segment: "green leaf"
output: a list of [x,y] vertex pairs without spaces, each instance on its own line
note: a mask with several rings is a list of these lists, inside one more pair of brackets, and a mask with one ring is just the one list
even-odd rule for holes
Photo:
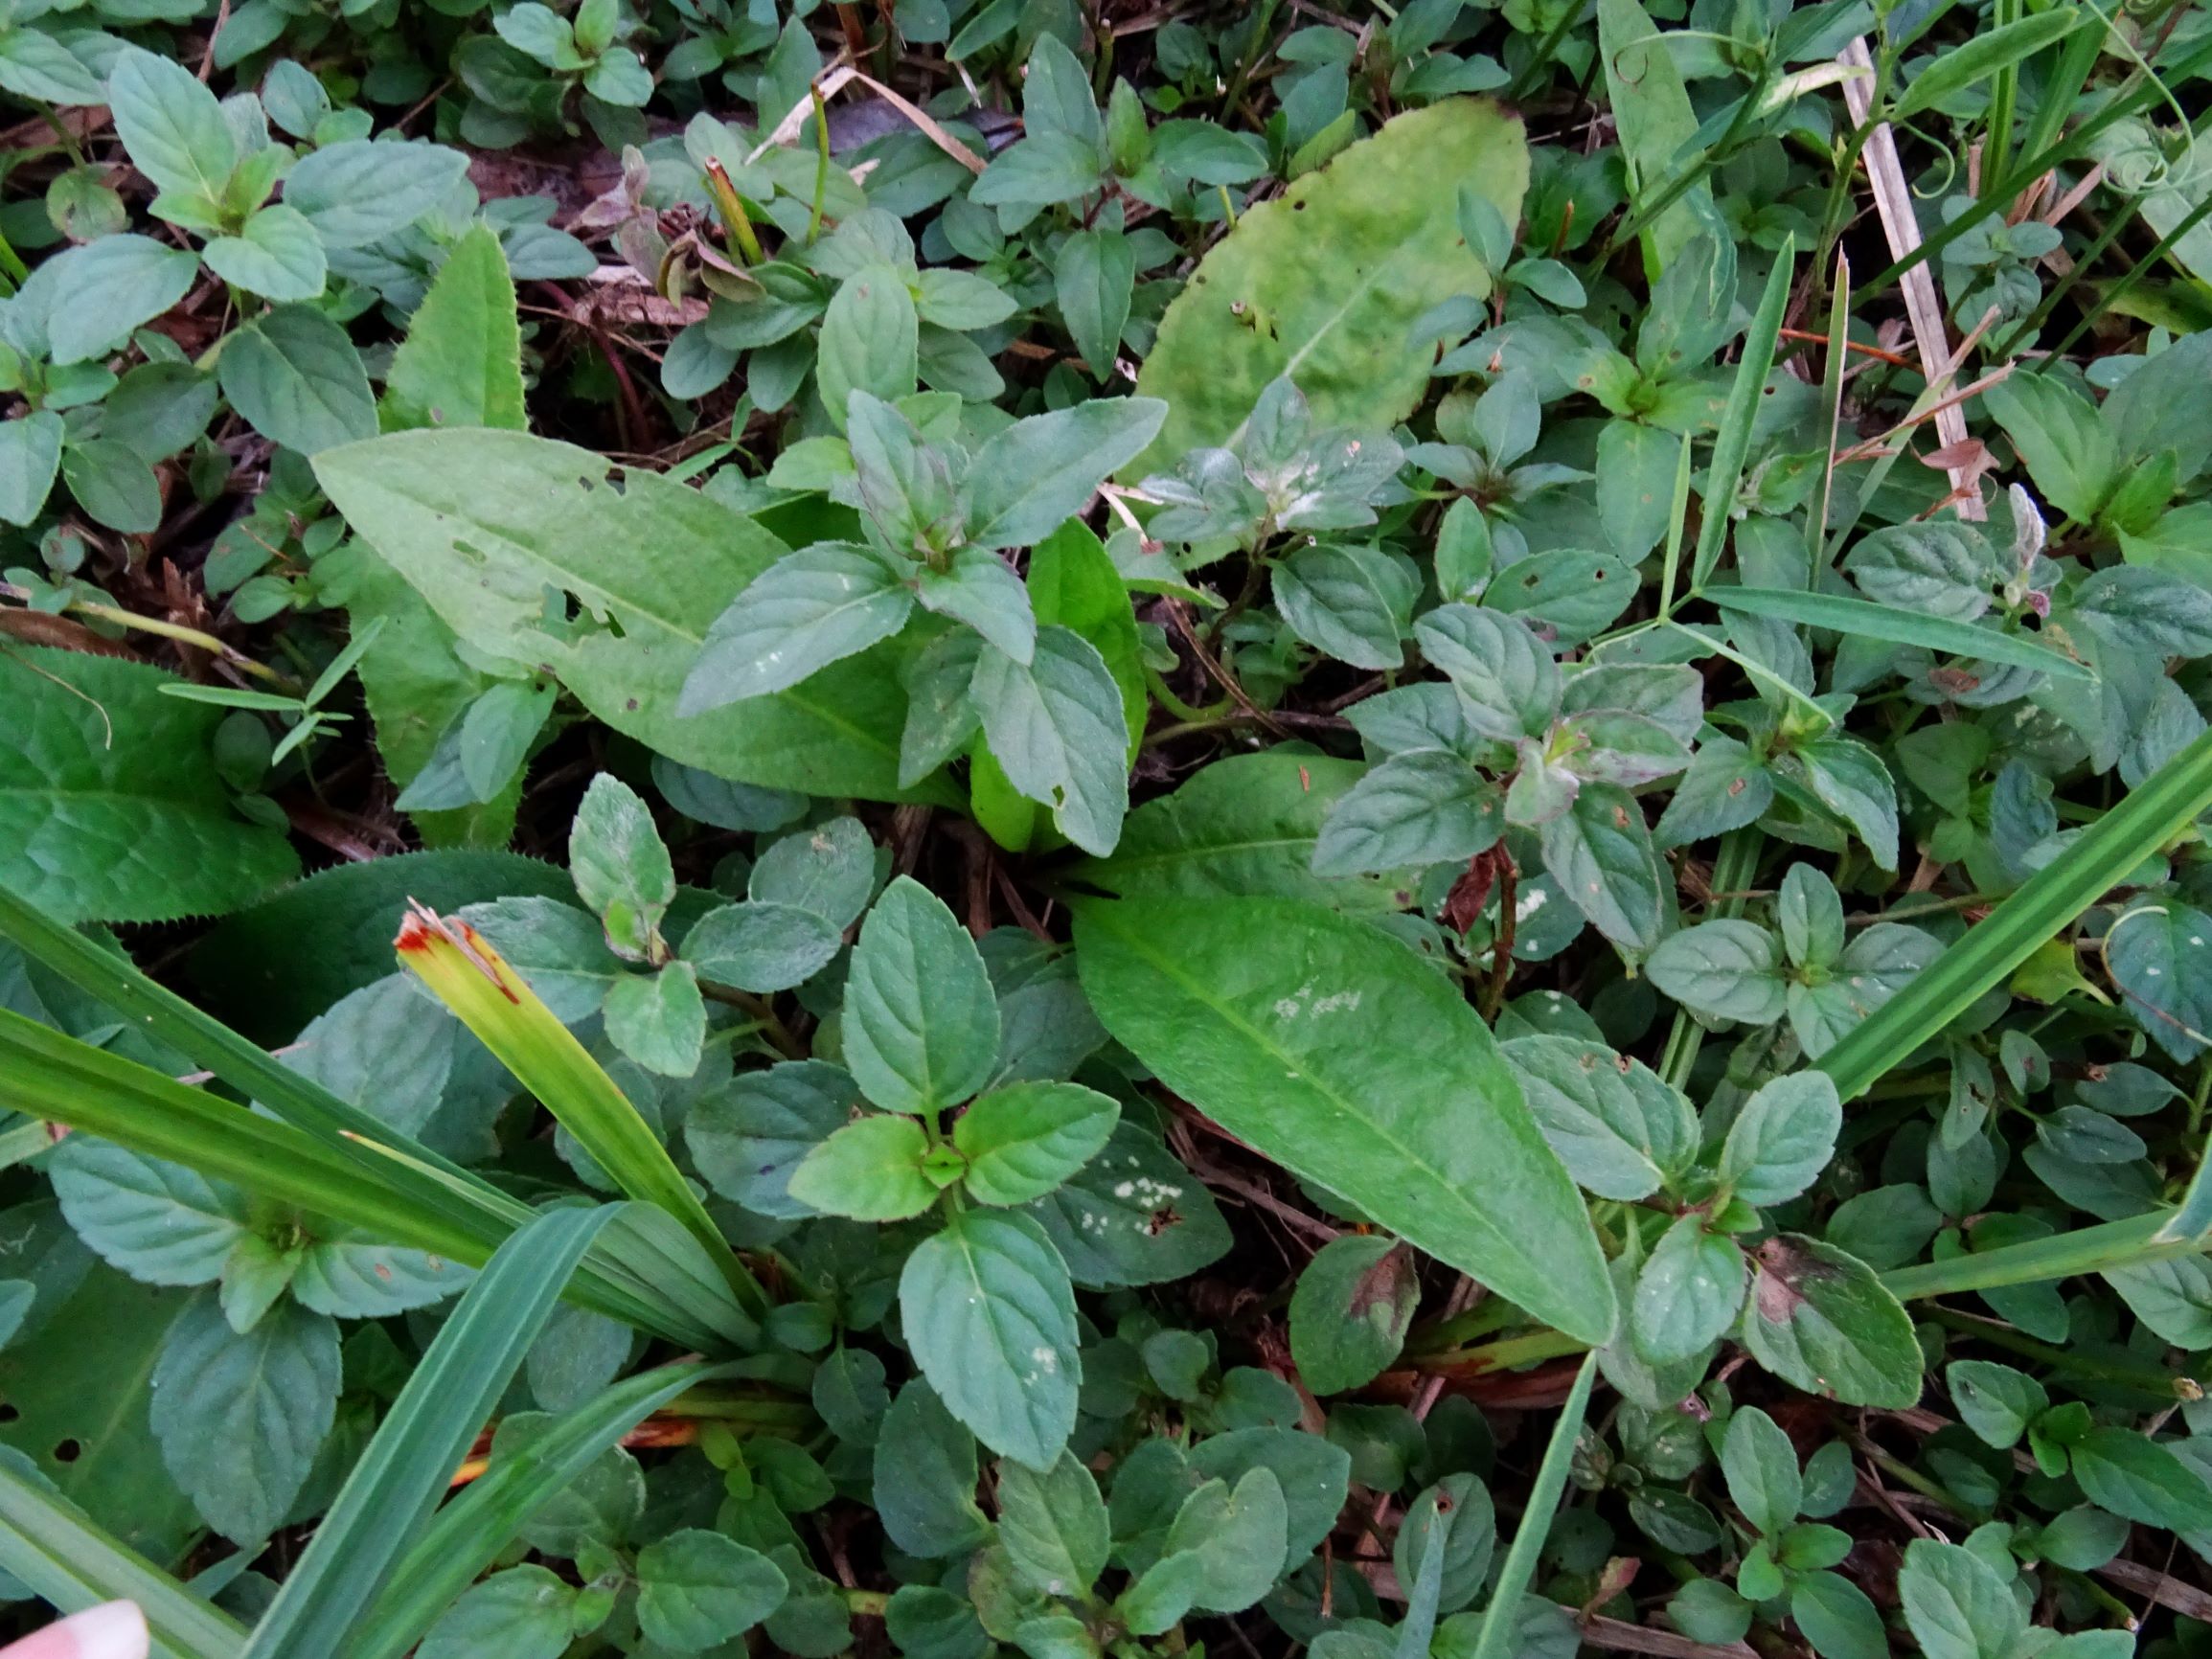
[[239,159],[238,143],[215,95],[180,64],[132,46],[121,53],[108,76],[107,97],[117,132],[135,166],[164,193],[200,197],[211,203],[220,200]]
[[1494,846],[1506,827],[1500,791],[1464,757],[1443,749],[1418,749],[1396,755],[1366,773],[1335,804],[1313,845],[1312,867],[1316,875],[1330,876],[1424,867],[1444,862],[1462,862]]
[[242,1202],[190,1170],[138,1154],[121,1147],[81,1135],[69,1138],[45,1164],[63,1213],[80,1239],[104,1261],[147,1284],[194,1285],[214,1282],[243,1234],[247,1216]]
[[1295,635],[1322,652],[1353,666],[1376,670],[1396,670],[1404,662],[1402,642],[1416,591],[1402,563],[1381,550],[1329,542],[1318,542],[1295,548],[1272,572],[1272,592],[1278,609]]
[[1169,470],[1192,447],[1233,442],[1267,384],[1288,373],[1311,399],[1316,426],[1388,430],[1426,395],[1433,348],[1414,334],[1415,320],[1448,296],[1487,296],[1489,276],[1463,244],[1453,213],[1435,211],[1436,180],[1452,179],[1492,203],[1509,224],[1517,221],[1528,176],[1527,151],[1518,121],[1485,100],[1448,99],[1388,121],[1376,136],[1345,148],[1325,170],[1297,178],[1278,198],[1248,208],[1211,251],[1161,320],[1155,345],[1139,375],[1139,391],[1166,399],[1173,413],[1152,444],[1126,470],[1132,479]]
[[2114,1513],[2145,1524],[2186,1534],[2201,1534],[2212,1527],[2212,1490],[2195,1466],[2149,1437],[2127,1428],[2108,1425],[2093,1427],[2070,1448],[2072,1473],[2089,1501]]
[[991,1536],[991,1526],[975,1504],[978,1466],[974,1437],[953,1418],[924,1378],[916,1377],[903,1384],[882,1420],[873,1461],[875,1502],[887,1537],[901,1550],[928,1559],[968,1554]]
[[843,945],[842,927],[816,912],[793,904],[750,901],[711,910],[686,933],[681,953],[702,978],[713,983],[760,993],[787,989],[804,983],[830,964]]
[[1177,1093],[1289,1170],[1334,1192],[1420,1248],[1476,1277],[1561,1329],[1596,1343],[1613,1329],[1613,1299],[1580,1196],[1543,1139],[1486,1029],[1452,987],[1391,937],[1307,903],[1250,898],[1211,900],[1198,907],[1170,898],[1080,905],[1075,931],[1083,987],[1104,1024]]
[[1074,1303],[1065,1266],[1038,1224],[1025,1216],[969,1210],[913,1250],[900,1278],[900,1309],[905,1336],[917,1362],[951,1415],[998,1453],[1039,1471],[1052,1468],[1074,1427],[1082,1374]]
[[282,305],[224,337],[217,367],[221,392],[233,407],[258,433],[274,443],[310,456],[376,434],[376,403],[358,354],[341,326],[311,306]]
[[982,1204],[1019,1206],[1041,1198],[1074,1175],[1105,1147],[1119,1118],[1119,1105],[1108,1097],[1072,1082],[1016,1082],[977,1098],[954,1125],[951,1141],[968,1161],[966,1190]]
[[822,321],[816,372],[819,394],[837,429],[844,430],[850,393],[861,389],[888,402],[910,395],[916,390],[918,320],[913,297],[901,273],[889,264],[868,264],[846,280],[831,300]]
[[1824,1074],[1807,1071],[1767,1081],[1744,1104],[1727,1134],[1719,1171],[1741,1200],[1761,1208],[1785,1202],[1809,1188],[1830,1162],[1843,1118],[1834,1082]]
[[[1993,587],[2006,576],[1996,554],[1977,528],[1958,520],[1940,520],[1894,526],[1864,537],[1844,560],[1844,567],[1870,601],[1898,614],[1891,621],[1892,629],[1930,621],[1954,623],[1962,628],[1990,610]],[[1904,642],[1955,650],[1925,637]],[[1852,608],[1834,613],[1848,617]]]
[[913,572],[914,593],[925,609],[967,625],[993,648],[1026,667],[1034,655],[1037,624],[1025,586],[1003,557],[995,553],[973,547],[956,548],[942,572],[924,566]]
[[1821,1057],[1818,1066],[1836,1079],[1842,1099],[1853,1099],[1935,1035],[1990,989],[2002,983],[2038,949],[2212,803],[2212,737],[2207,735],[2172,759],[2070,843],[2065,850],[1918,974],[1906,990],[1886,1003]]
[[891,546],[907,553],[950,546],[959,534],[946,455],[929,444],[903,412],[864,390],[855,390],[848,402],[848,435],[862,504]]
[[673,866],[644,799],[609,772],[595,775],[573,820],[569,840],[571,874],[579,898],[604,920],[610,944],[636,960],[643,958],[677,891]]
[[977,450],[959,489],[969,539],[974,545],[993,550],[1039,543],[1086,507],[1102,482],[1146,448],[1168,417],[1168,406],[1152,397],[1088,400],[1067,409],[1023,419],[998,432]]
[[2055,10],[1976,32],[1969,40],[1930,56],[1898,100],[1891,119],[1899,123],[1942,104],[1984,80],[2062,40],[2087,21],[2072,11]]
[[731,1641],[765,1619],[783,1603],[789,1588],[784,1575],[769,1558],[720,1534],[697,1528],[679,1530],[647,1546],[637,1557],[639,1627],[650,1641],[679,1651],[695,1651]]
[[1282,1573],[1288,1548],[1289,1511],[1282,1483],[1272,1469],[1260,1466],[1243,1472],[1233,1484],[1219,1478],[1207,1481],[1183,1501],[1168,1533],[1167,1554],[1196,1553],[1203,1566],[1202,1580],[1193,1600],[1196,1606],[1220,1614],[1241,1611],[1265,1598]]
[[[500,657],[544,665],[594,716],[673,760],[736,782],[880,800],[897,797],[897,745],[905,705],[896,675],[880,658],[836,666],[803,690],[690,718],[675,713],[682,687],[713,623],[743,588],[787,553],[772,535],[711,498],[646,472],[619,473],[600,455],[515,433],[446,431],[399,434],[317,459],[317,477],[343,513],[468,646]],[[545,612],[547,588],[575,598],[588,622],[564,625]]]
[[234,1659],[246,1635],[234,1618],[205,1602],[143,1557],[101,1532],[13,1456],[0,1457],[0,1568],[67,1615],[111,1601],[132,1601],[145,1615],[157,1653],[187,1659]]
[[1723,610],[1735,611],[1900,645],[1918,647],[1966,659],[2040,670],[2065,680],[2088,682],[2096,677],[2087,667],[2026,635],[1998,632],[1951,618],[1941,612],[1910,608],[1903,602],[1873,602],[1829,594],[1770,589],[1720,587],[1704,595]]
[[2212,964],[2203,942],[2212,935],[2212,918],[2178,902],[2152,900],[2129,907],[2107,929],[2104,947],[2107,971],[2125,997],[2137,1021],[2158,1046],[2178,1060],[2191,1059],[2212,1042]]
[[1107,1511],[1089,1469],[1073,1452],[1063,1450],[1048,1470],[1040,1473],[1010,1460],[999,1466],[997,1493],[1000,1507],[999,1542],[1006,1549],[1015,1574],[1038,1593],[1077,1601],[1086,1595],[1106,1566],[1111,1542]]
[[1730,1418],[1719,1453],[1730,1499],[1760,1534],[1770,1538],[1780,1534],[1797,1518],[1803,1502],[1803,1484],[1796,1452],[1788,1436],[1765,1412],[1755,1407],[1740,1407]]
[[1532,1035],[1508,1039],[1500,1048],[1518,1078],[1533,1115],[1578,1185],[1600,1196],[1630,1200],[1645,1197],[1690,1168],[1699,1150],[1699,1125],[1687,1099],[1637,1060],[1624,1058],[1596,1042],[1562,1035]]
[[1276,749],[1226,758],[1201,768],[1173,792],[1138,806],[1129,815],[1113,857],[1082,861],[1070,873],[1083,884],[1124,897],[1282,896],[1352,909],[1397,908],[1392,881],[1380,875],[1352,880],[1318,877],[1310,870],[1326,817],[1367,770],[1356,761]]
[[1745,1308],[1741,1338],[1764,1367],[1799,1388],[1827,1395],[1850,1404],[1901,1407],[1920,1398],[1922,1356],[1909,1316],[1868,1266],[1833,1246],[1790,1234],[1778,1234],[1757,1248],[1751,1295]]
[[919,1215],[935,1203],[940,1188],[924,1174],[923,1165],[931,1146],[917,1119],[889,1113],[866,1116],[840,1127],[809,1152],[789,1173],[788,1196],[817,1212],[870,1222],[896,1221]]
[[65,429],[60,415],[48,411],[33,411],[0,425],[0,521],[18,526],[29,526],[42,511],[58,469]]
[[249,216],[236,235],[212,238],[201,251],[208,268],[231,284],[278,303],[313,300],[323,293],[328,270],[323,242],[303,214],[283,203],[262,207]]
[[1123,330],[1129,319],[1136,271],[1135,248],[1122,231],[1085,229],[1070,234],[1061,243],[1054,261],[1055,298],[1077,349],[1096,378],[1103,382],[1113,376]]
[[1897,1584],[1907,1625],[1927,1659],[1991,1659],[2013,1652],[2026,1631],[2027,1618],[2015,1599],[2011,1584],[1973,1549],[1918,1537],[1909,1543]]
[[36,648],[12,648],[0,655],[0,704],[12,712],[0,725],[0,881],[27,902],[74,919],[153,921],[234,909],[292,878],[299,866],[283,833],[239,818],[212,761],[212,746],[225,711],[162,694],[163,688],[182,683],[156,670],[122,660]]
[[242,1335],[233,1330],[216,1298],[204,1295],[190,1305],[170,1332],[152,1380],[151,1420],[168,1469],[213,1527],[237,1541],[253,1544],[270,1534],[285,1518],[331,1425],[340,1382],[338,1329],[329,1317],[282,1302]]
[[898,632],[913,609],[914,596],[888,562],[869,548],[826,541],[783,557],[739,593],[706,633],[699,655],[685,680],[677,714],[694,716],[742,700],[790,689],[829,665],[860,652]]
[[909,876],[893,880],[863,924],[849,970],[843,1019],[844,1060],[865,1095],[879,1107],[917,1115],[934,1113],[969,1098],[987,1081],[1001,1040],[999,1015],[982,958],[946,905]]
[[1450,680],[1470,726],[1482,737],[1511,742],[1546,734],[1561,708],[1562,681],[1550,648],[1523,623],[1505,613],[1464,604],[1449,604],[1430,612],[1416,625],[1415,633],[1427,659]]
[[[168,311],[184,297],[197,278],[197,263],[191,251],[168,246],[150,238],[125,234],[105,237],[55,257],[51,262],[65,270],[72,301],[57,308],[47,324],[51,362],[67,366],[102,357],[120,348],[135,329]],[[112,401],[107,406],[110,417],[116,412]]]
[[[1699,118],[1684,86],[1682,73],[1643,7],[1634,0],[1598,0],[1598,53],[1628,170],[1630,197],[1640,211],[1656,205],[1659,193],[1671,185],[1680,169],[1699,163]],[[1679,264],[1685,248],[1700,236],[1709,236],[1718,218],[1710,184],[1701,177],[1641,231],[1645,271],[1654,278]],[[1722,301],[1733,297],[1733,281],[1720,285]]]
[[1085,851],[1104,857],[1114,851],[1128,807],[1127,754],[1129,736],[1121,690],[1097,648],[1070,628],[1051,625],[1038,630],[1034,660],[1025,667],[991,645],[980,653],[970,690],[990,748],[1013,787],[1025,798],[1052,807],[1057,828]]
[[1129,592],[1103,543],[1080,519],[1071,518],[1032,548],[1025,580],[1038,625],[1064,626],[1089,642],[1100,653],[1120,691],[1129,736],[1129,759],[1133,762],[1150,712],[1150,693],[1145,677],[1138,628]]
[[840,816],[778,839],[761,852],[748,878],[747,894],[753,903],[787,905],[810,911],[841,932],[858,919],[874,894],[878,878],[876,850],[865,827],[855,817]]
[[707,1031],[706,1012],[696,971],[689,962],[672,962],[650,974],[624,974],[610,985],[602,1011],[607,1037],[620,1051],[647,1070],[669,1078],[689,1079],[697,1072]]
[[162,503],[159,483],[145,461],[125,445],[112,440],[91,439],[65,443],[61,457],[61,473],[66,486],[89,517],[109,528],[138,534],[149,534],[161,524]]
[[1833,1571],[1801,1573],[1790,1589],[1790,1612],[1804,1636],[1822,1659],[1886,1659],[1890,1644],[1881,1615],[1870,1597],[1851,1580]]
[[1747,1266],[1743,1252],[1728,1237],[1709,1231],[1702,1216],[1691,1213],[1676,1219],[1653,1248],[1637,1276],[1629,1327],[1638,1356],[1654,1367],[1677,1364],[1704,1351],[1726,1331],[1745,1304]]
[[242,1659],[342,1650],[411,1540],[421,1532],[588,1247],[616,1213],[611,1207],[547,1211],[504,1243],[433,1341],[255,1630]]
[[1816,799],[1853,830],[1881,870],[1896,871],[1899,851],[1899,819],[1894,783],[1877,751],[1857,740],[1831,735],[1808,742],[1789,762]]
[[761,1215],[788,1220],[811,1214],[810,1208],[789,1196],[787,1185],[791,1169],[850,1118],[860,1093],[849,1075],[829,1063],[810,1060],[779,1064],[764,1071],[745,1072],[695,1104],[684,1123],[687,1144],[699,1172],[724,1196]]
[[333,248],[352,248],[375,242],[405,230],[440,204],[466,175],[468,158],[460,151],[430,143],[354,140],[327,144],[303,156],[285,178],[285,202],[310,225],[323,243]]
[[1565,812],[1542,824],[1539,833],[1545,870],[1559,882],[1561,891],[1610,942],[1633,949],[1648,950],[1658,943],[1665,914],[1667,879],[1653,842],[1642,806],[1632,794],[1615,784],[1584,784]]
[[419,1659],[473,1659],[490,1650],[505,1659],[559,1659],[574,1640],[574,1624],[579,1591],[543,1566],[522,1565],[498,1572],[467,1590],[429,1630],[418,1651]]
[[1955,1360],[1946,1368],[1945,1377],[1961,1420],[1986,1443],[2002,1450],[2012,1448],[2050,1403],[2046,1390],[2031,1376],[2007,1365],[1978,1360]]
[[[457,426],[527,430],[515,292],[497,236],[488,225],[476,225],[454,244],[409,322],[406,336],[395,352],[386,378],[381,419],[388,429]],[[288,190],[297,191],[297,171]]]
[[1347,1235],[1326,1243],[1300,1273],[1290,1303],[1288,1320],[1291,1353],[1305,1387],[1326,1397],[1366,1385],[1398,1356],[1419,1301],[1419,1282],[1409,1255],[1388,1237]]

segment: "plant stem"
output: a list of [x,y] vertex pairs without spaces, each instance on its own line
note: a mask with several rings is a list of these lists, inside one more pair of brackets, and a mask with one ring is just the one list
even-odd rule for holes
[[[73,600],[64,607],[68,611],[186,644],[206,651],[231,666],[291,693],[299,691],[296,681],[248,657],[216,636],[189,626],[141,615],[99,602]],[[25,602],[31,599],[30,590],[11,583],[0,582],[0,597]]]

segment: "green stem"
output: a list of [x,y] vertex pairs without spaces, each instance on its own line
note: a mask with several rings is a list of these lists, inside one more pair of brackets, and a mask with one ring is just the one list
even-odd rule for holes
[[1570,30],[1581,21],[1589,8],[1585,0],[1565,0],[1561,14],[1540,39],[1530,60],[1511,83],[1503,97],[1508,103],[1516,103],[1527,98],[1534,89],[1537,78],[1547,71]]
[[2182,239],[2212,214],[2212,193],[2208,193],[2146,255],[2118,279],[2085,314],[2051,354],[2050,361],[2060,359],[2095,323],[2099,317],[2130,290],[2147,273],[2167,257]]
[[[1895,283],[1915,265],[1931,259],[2018,196],[2036,179],[2084,153],[2091,142],[2110,127],[2141,114],[2163,96],[2163,90],[2156,80],[2138,70],[2100,112],[2083,123],[2072,134],[2034,152],[1952,220],[1933,230],[1919,246],[1897,261],[1865,286],[1860,297],[1869,300]],[[2172,67],[2168,79],[2179,83],[2212,63],[2212,39],[2207,39]]]

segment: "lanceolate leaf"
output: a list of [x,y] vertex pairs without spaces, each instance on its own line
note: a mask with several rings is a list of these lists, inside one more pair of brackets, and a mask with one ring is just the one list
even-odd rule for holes
[[1156,441],[1127,471],[1132,479],[1168,469],[1194,445],[1222,443],[1239,431],[1266,385],[1288,373],[1311,401],[1316,424],[1386,428],[1408,413],[1426,390],[1432,355],[1428,343],[1413,338],[1413,321],[1449,295],[1486,296],[1489,277],[1463,242],[1449,206],[1438,212],[1437,180],[1448,179],[1489,200],[1510,225],[1517,219],[1528,178],[1527,149],[1517,120],[1484,101],[1449,99],[1390,121],[1376,136],[1345,150],[1326,170],[1297,178],[1280,197],[1248,209],[1211,252],[1161,321],[1157,343],[1139,375],[1139,391],[1167,399],[1172,414]]
[[1608,1339],[1616,1317],[1611,1288],[1581,1198],[1528,1111],[1516,1081],[1483,1025],[1450,984],[1387,934],[1311,905],[1283,899],[1129,900],[1081,905],[1075,929],[1083,986],[1105,1025],[1178,1094],[1293,1171],[1334,1191],[1418,1247],[1480,1280],[1560,1329],[1595,1344]]
[[[896,675],[876,656],[833,668],[783,694],[687,717],[676,713],[679,696],[710,626],[742,589],[789,551],[763,529],[702,494],[646,472],[620,473],[597,454],[516,433],[454,431],[396,434],[317,458],[317,476],[346,516],[467,644],[501,656],[545,664],[592,713],[673,759],[742,783],[885,800],[897,796],[897,749],[905,705]],[[577,615],[565,627],[547,621],[547,586],[573,599]]]

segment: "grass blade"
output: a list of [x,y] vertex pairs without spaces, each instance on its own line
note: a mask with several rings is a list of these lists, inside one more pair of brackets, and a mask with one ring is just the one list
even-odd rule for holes
[[1593,1352],[1585,1358],[1552,1434],[1513,1542],[1498,1574],[1495,1589],[1475,1645],[1473,1659],[1508,1659],[1517,1631],[1521,1600],[1534,1575],[1567,1478],[1596,1374],[1597,1354]]
[[660,1367],[629,1377],[562,1416],[514,1456],[505,1455],[435,1515],[425,1532],[402,1557],[349,1650],[349,1659],[399,1659],[454,1599],[487,1568],[534,1512],[640,1420],[691,1387],[724,1375],[727,1369],[690,1362]]
[[1843,383],[1849,355],[1848,335],[1851,278],[1849,260],[1840,246],[1836,251],[1828,329],[1828,356],[1823,378],[1821,408],[1826,412],[1826,437],[1823,448],[1823,469],[1817,508],[1810,517],[1807,536],[1810,567],[1815,583],[1827,564],[1826,534],[1833,502],[1838,440],[1840,435]]
[[1882,1275],[1882,1282],[1900,1301],[2045,1281],[2121,1267],[2199,1252],[2203,1245],[2194,1239],[2162,1237],[2176,1212],[2161,1211],[1970,1255],[1897,1269]]
[[457,1221],[449,1205],[426,1206],[300,1128],[263,1116],[12,1012],[0,1009],[0,1104],[84,1131],[241,1187],[248,1192],[368,1230],[380,1237],[469,1262],[485,1260],[507,1231],[496,1218]]
[[[148,1034],[180,1051],[232,1087],[355,1163],[373,1157],[350,1136],[395,1147],[470,1188],[496,1193],[483,1178],[423,1147],[287,1066],[267,1052],[146,975],[126,959],[50,917],[18,897],[0,889],[0,931],[34,958]],[[415,1195],[425,1204],[449,1211],[455,1204],[448,1191],[422,1183]]]
[[0,1566],[66,1615],[115,1599],[135,1602],[147,1618],[154,1654],[169,1659],[237,1659],[247,1637],[240,1625],[93,1524],[46,1485],[24,1459],[0,1457]]
[[1717,566],[1731,520],[1730,508],[1741,480],[1766,379],[1771,372],[1790,286],[1794,261],[1794,239],[1787,237],[1744,342],[1736,375],[1718,429],[1701,501],[1701,521],[1692,572],[1692,591],[1703,590]]
[[[533,1213],[520,1201],[469,1178],[455,1183],[424,1165],[410,1171],[455,1202],[425,1204],[416,1187],[395,1177],[410,1173],[408,1154],[367,1141],[358,1148],[367,1163],[356,1163],[300,1127],[263,1116],[14,1013],[0,1009],[0,1105],[95,1135],[237,1186],[253,1194],[363,1229],[369,1235],[478,1266]],[[624,1218],[611,1227],[575,1287],[579,1304],[687,1347],[715,1350],[754,1345],[758,1329],[685,1235],[678,1245]]]
[[1960,939],[1898,994],[1842,1038],[1815,1064],[1833,1079],[1846,1101],[1861,1093],[1938,1034],[1981,994],[2003,981],[2038,948],[2064,929],[2147,856],[2174,838],[2212,803],[2212,734],[2205,734],[2173,758]]
[[2085,666],[2026,635],[2002,633],[1949,619],[1838,595],[1780,589],[1721,587],[1702,595],[1720,608],[1907,646],[1919,647],[1954,656],[2030,669],[2070,681],[2093,682],[2096,676]]
[[245,1659],[331,1659],[345,1651],[350,1632],[388,1578],[401,1552],[427,1522],[467,1451],[505,1391],[580,1261],[613,1212],[597,1207],[552,1210],[539,1216],[504,1243],[441,1329],[245,1647]]
[[685,1227],[715,1261],[740,1301],[757,1314],[766,1311],[767,1298],[736,1256],[659,1139],[607,1074],[494,948],[470,927],[420,909],[403,922],[397,943],[398,958],[458,1017],[560,1122],[623,1192],[641,1201],[659,1206]]

